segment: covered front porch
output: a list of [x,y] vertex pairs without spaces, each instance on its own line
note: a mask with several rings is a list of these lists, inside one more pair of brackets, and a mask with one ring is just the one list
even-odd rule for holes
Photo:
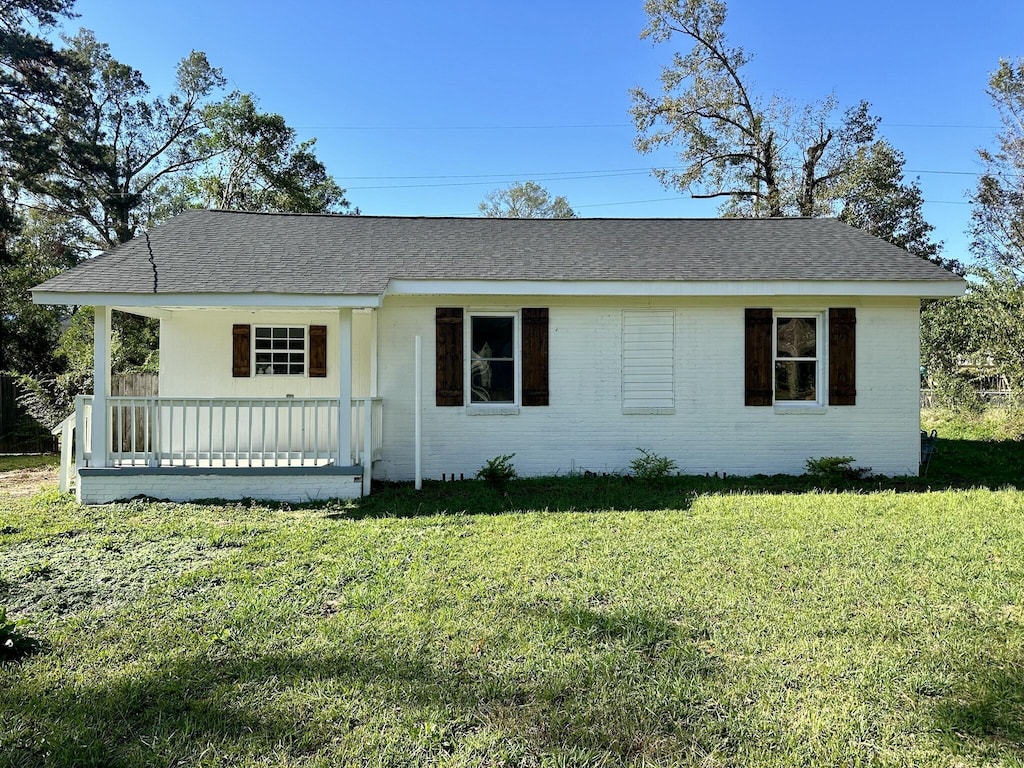
[[[156,396],[112,396],[110,356],[112,306],[95,306],[94,394],[77,397],[75,411],[53,431],[61,436],[61,489],[72,487],[84,503],[101,503],[141,495],[185,501],[203,498],[259,498],[292,501],[356,497],[370,493],[373,462],[382,458],[383,401],[376,393],[376,314],[373,308],[318,308],[301,312],[273,307],[116,307],[123,311],[159,318],[161,330],[160,394]],[[251,348],[239,350],[239,319],[245,319],[254,339],[266,328],[289,328],[287,368],[273,352],[273,365],[264,365],[259,342],[247,341]]]

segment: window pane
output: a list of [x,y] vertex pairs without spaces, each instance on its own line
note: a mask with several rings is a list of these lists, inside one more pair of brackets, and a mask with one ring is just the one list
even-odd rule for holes
[[472,335],[471,344],[473,356],[485,359],[496,358],[512,358],[514,354],[514,317],[473,317],[472,322]]
[[256,374],[261,375],[300,375],[305,373],[305,329],[301,327],[256,327],[253,347],[255,352]]
[[816,399],[816,372],[817,364],[813,361],[776,361],[775,372],[775,401],[812,401]]
[[477,358],[473,362],[471,370],[471,402],[509,403],[514,402],[515,363],[511,361],[501,361],[485,360]]
[[777,321],[777,358],[816,358],[816,318],[809,317],[791,318],[779,317]]

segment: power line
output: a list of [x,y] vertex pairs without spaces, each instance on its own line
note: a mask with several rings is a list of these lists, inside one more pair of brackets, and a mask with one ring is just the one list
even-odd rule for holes
[[503,130],[550,130],[600,129],[634,127],[632,124],[565,124],[563,125],[459,125],[437,126],[374,126],[370,125],[362,126],[356,125],[296,126],[295,130],[328,130],[351,131],[480,131]]
[[[447,182],[424,184],[384,185],[364,186],[347,186],[345,191],[357,191],[395,189],[408,189],[490,185],[499,184],[511,184],[523,180],[523,176],[502,179],[496,178],[486,181]],[[624,172],[614,172],[584,175],[562,176],[550,176],[540,180],[547,181],[568,181],[575,180],[631,176],[649,174],[650,169],[640,171]]]
[[[632,172],[652,172],[654,167],[644,167],[635,168],[601,169],[595,169],[572,171],[513,173],[507,172],[479,174],[445,175],[419,176],[347,176],[348,179],[363,180],[397,180],[401,179],[416,180],[449,179],[470,179],[496,177],[507,177],[512,176],[531,179],[543,176],[577,174]],[[680,167],[671,167],[667,170],[675,170]]]
[[[514,130],[581,130],[635,128],[633,123],[596,123],[592,124],[544,124],[500,125],[343,125],[296,126],[295,130],[372,131],[491,131]],[[881,127],[953,130],[998,130],[1001,126],[977,124],[909,123],[894,123],[882,121]]]
[[[438,180],[434,183],[392,184],[355,186],[346,186],[347,191],[429,188],[510,184],[525,180],[552,181],[567,181],[632,176],[650,174],[655,170],[650,168],[592,170],[582,171],[561,171],[526,173],[418,176],[369,176],[347,177],[356,180],[374,180],[389,181],[393,180],[428,181]],[[982,172],[926,169],[904,169],[905,174],[927,174],[969,176],[978,177],[984,175]],[[479,181],[446,181],[451,179],[482,179]],[[665,168],[661,170],[679,170],[681,166]]]
[[[627,205],[657,203],[662,202],[674,202],[695,199],[689,196],[676,196],[678,197],[659,198],[590,204],[578,205],[572,205],[573,210],[590,208],[624,206]],[[923,203],[934,204],[965,205],[970,205],[971,201],[924,200]],[[441,214],[443,216],[452,217],[476,216],[481,215],[479,211],[457,213]]]

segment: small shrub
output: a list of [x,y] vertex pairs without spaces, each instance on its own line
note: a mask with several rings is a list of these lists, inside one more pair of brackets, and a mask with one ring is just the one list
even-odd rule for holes
[[958,413],[978,415],[986,408],[975,382],[968,376],[963,374],[945,374],[934,376],[934,392],[937,403]]
[[508,454],[500,455],[488,460],[477,472],[475,476],[478,479],[482,479],[495,486],[500,486],[517,477],[517,473],[512,462],[512,460],[515,454]]
[[20,659],[38,650],[40,645],[39,641],[24,634],[18,627],[20,623],[6,619],[6,608],[0,607],[0,661],[11,661]]
[[677,473],[678,465],[674,460],[642,448],[637,448],[641,455],[630,462],[630,467],[635,477],[639,479],[650,480],[664,478]]
[[805,463],[807,476],[820,483],[833,484],[858,480],[865,478],[870,474],[870,467],[855,467],[851,464],[856,460],[850,456],[835,457],[827,456],[818,458],[809,458]]

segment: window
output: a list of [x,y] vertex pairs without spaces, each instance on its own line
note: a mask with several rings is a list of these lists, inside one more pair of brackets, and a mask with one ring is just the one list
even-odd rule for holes
[[[478,406],[472,412],[499,414],[519,407],[549,406],[548,347],[549,312],[547,308],[522,308],[516,311],[492,312],[466,312],[462,307],[437,307],[435,311],[436,372],[435,387],[435,405],[442,407]],[[505,408],[490,408],[502,404]]]
[[775,316],[774,390],[776,402],[817,402],[820,354],[818,344],[819,336],[819,317],[815,315],[805,316]]
[[255,326],[253,349],[255,375],[301,375],[305,374],[306,352],[305,327],[267,327]]
[[259,375],[306,375],[312,378],[322,378],[327,376],[327,325],[311,325],[307,329],[301,326],[280,327],[262,326],[253,327],[247,324],[233,324],[232,329],[231,356],[232,377],[249,377],[254,374]]
[[748,406],[796,405],[816,403],[821,406],[855,406],[857,402],[856,374],[857,342],[856,327],[858,311],[854,308],[833,308],[818,313],[777,312],[770,308],[745,308],[744,404]]
[[471,404],[489,403],[512,404],[516,403],[517,357],[517,341],[516,316],[504,314],[470,314],[469,319],[469,400]]

